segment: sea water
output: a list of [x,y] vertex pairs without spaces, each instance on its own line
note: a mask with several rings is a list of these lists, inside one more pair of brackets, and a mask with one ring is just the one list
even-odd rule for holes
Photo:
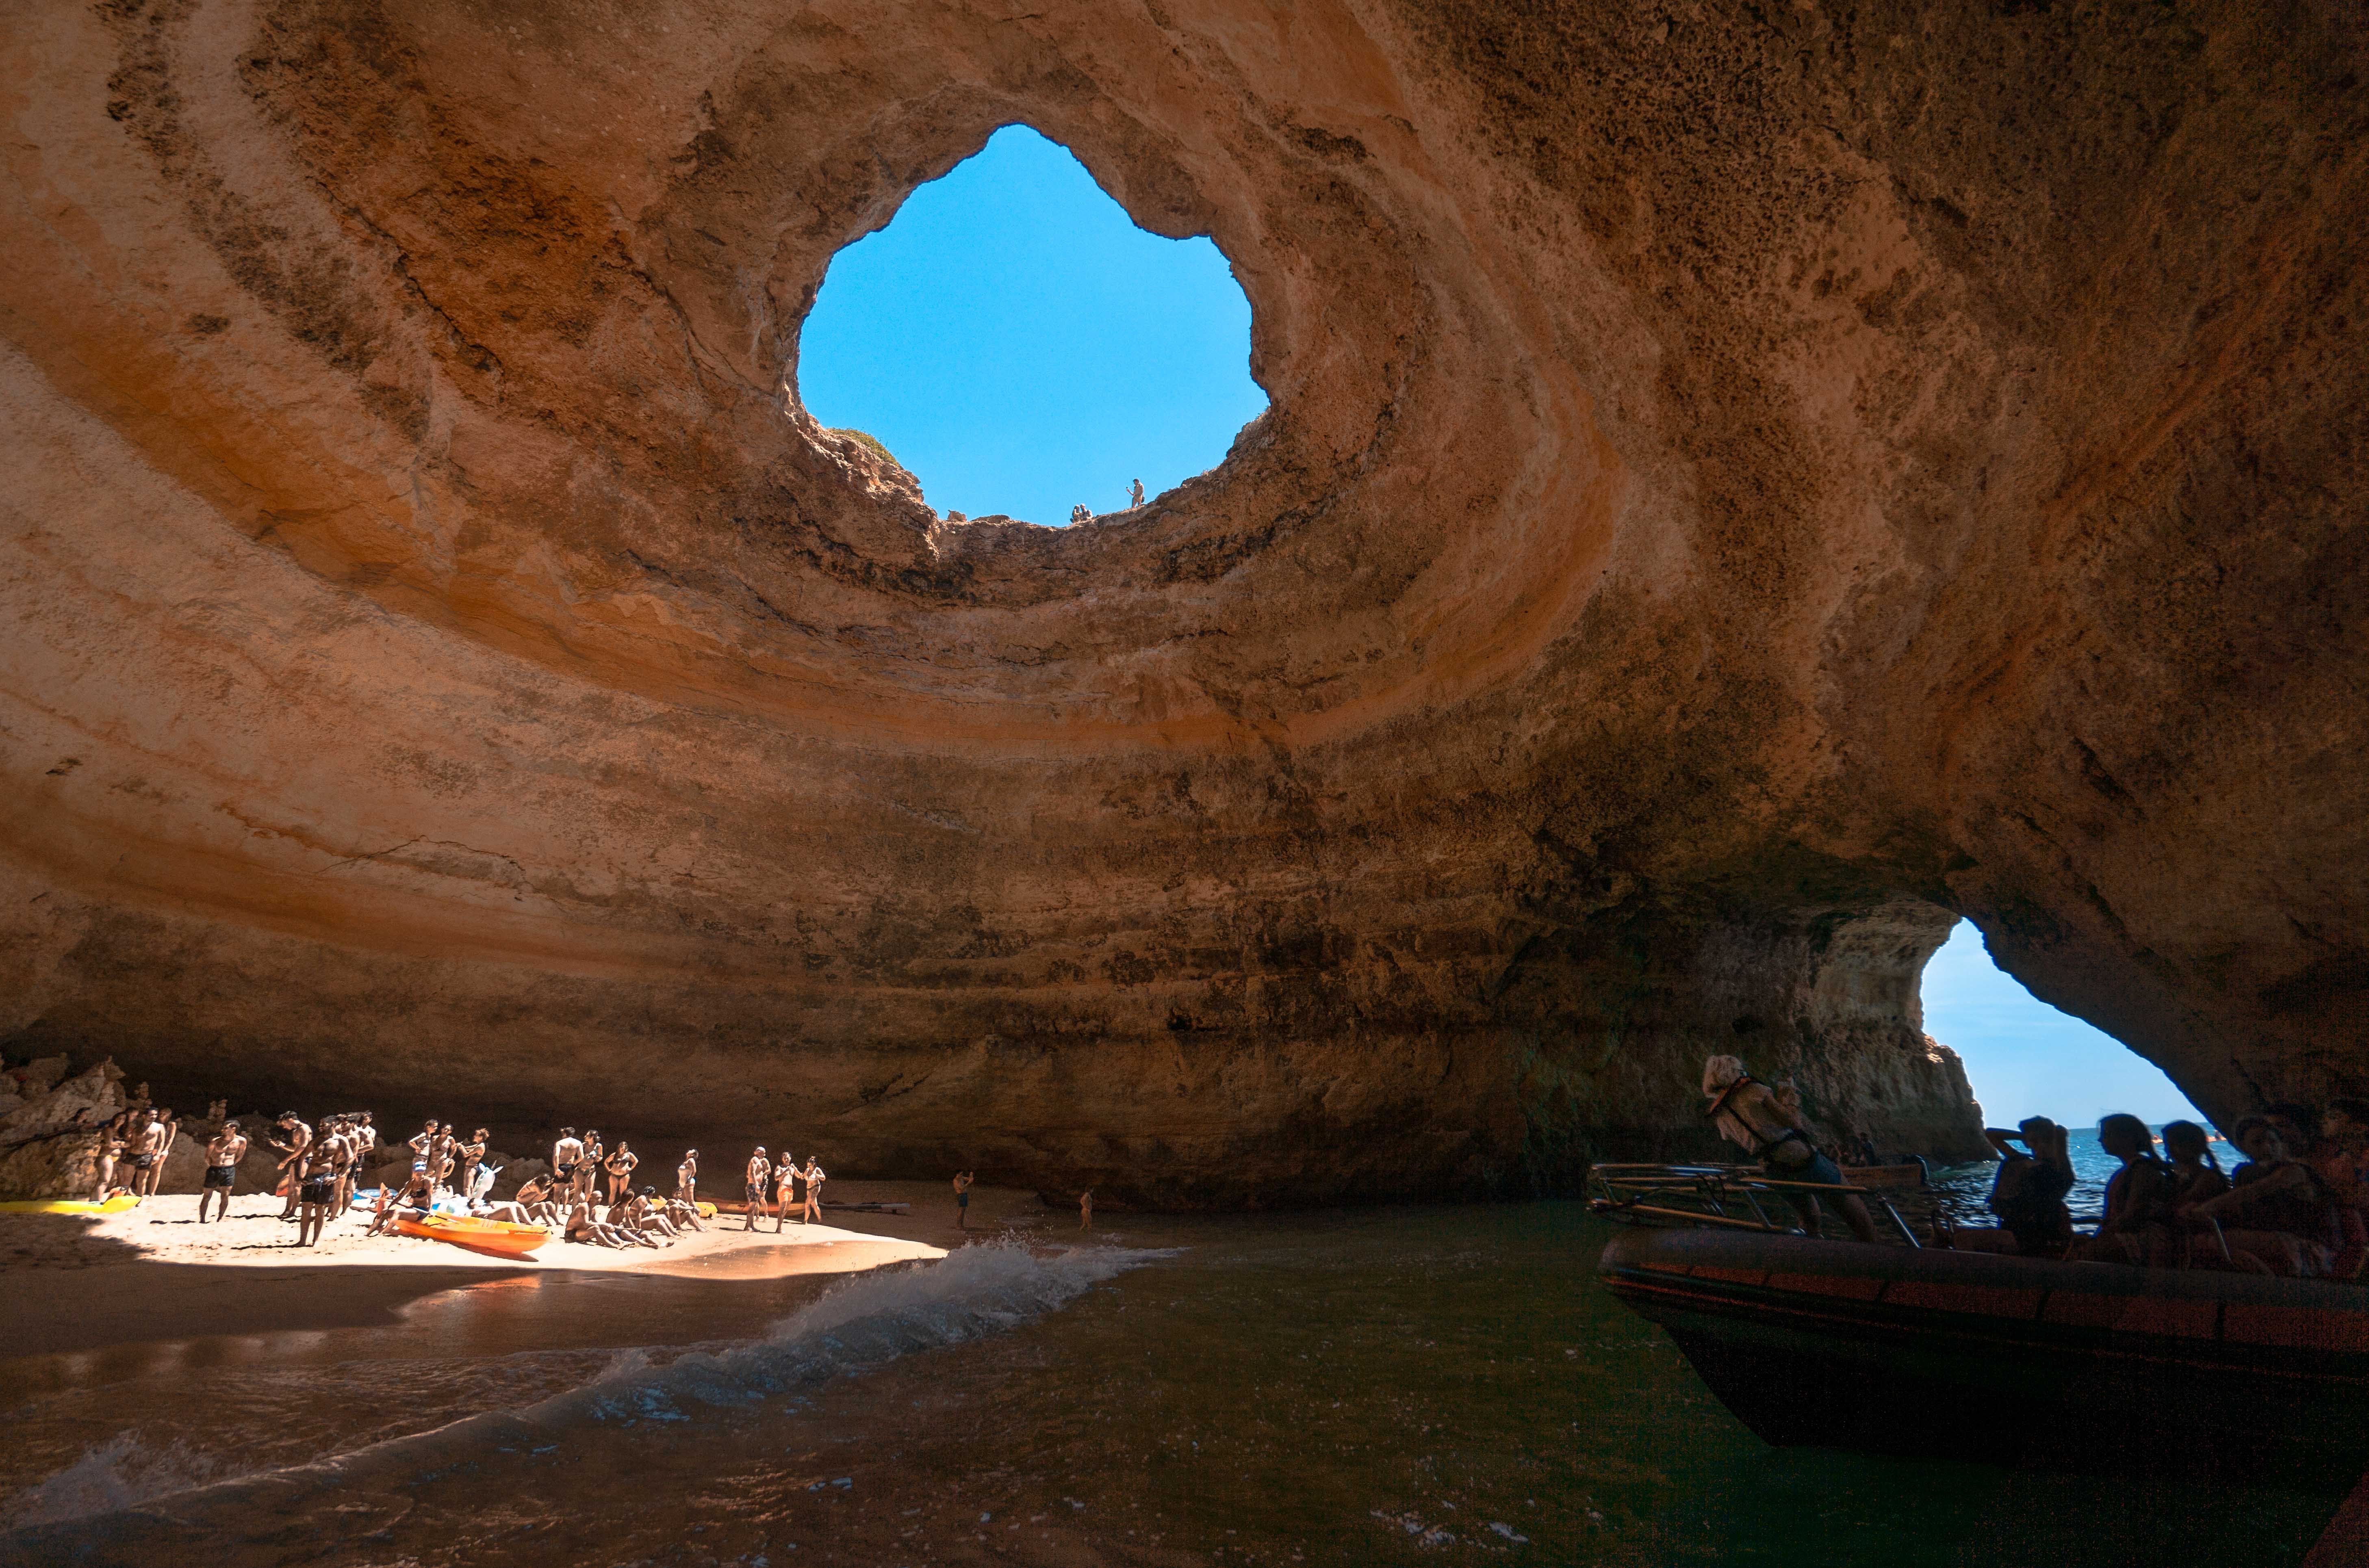
[[1573,1203],[1215,1218],[1121,1218],[1093,1239],[1051,1232],[827,1284],[606,1275],[478,1284],[418,1302],[396,1326],[176,1343],[0,1363],[0,1493],[9,1497],[0,1562],[269,1564],[1051,1564],[1407,1563],[2105,1564],[2298,1561],[2335,1506],[2331,1499],[1766,1447],[1717,1404],[1664,1335],[1612,1301],[1594,1271],[1610,1228]]

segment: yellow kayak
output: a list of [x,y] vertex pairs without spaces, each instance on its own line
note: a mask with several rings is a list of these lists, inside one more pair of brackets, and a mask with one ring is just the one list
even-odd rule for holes
[[139,1205],[141,1198],[129,1194],[119,1194],[102,1202],[88,1200],[14,1200],[0,1202],[0,1213],[101,1214],[123,1212]]

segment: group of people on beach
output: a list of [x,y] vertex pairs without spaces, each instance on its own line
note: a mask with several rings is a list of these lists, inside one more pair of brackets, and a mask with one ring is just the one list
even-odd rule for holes
[[[2099,1122],[2100,1145],[2121,1165],[2106,1185],[2102,1211],[2094,1234],[2078,1235],[2066,1199],[2076,1184],[2066,1128],[2043,1117],[2028,1118],[2014,1131],[1986,1130],[2000,1161],[1988,1201],[1997,1226],[1965,1228],[1937,1221],[1933,1242],[1958,1249],[2155,1267],[2215,1267],[2286,1276],[2358,1279],[2369,1262],[2369,1101],[2338,1097],[2322,1111],[2298,1104],[2275,1105],[2235,1123],[2230,1139],[2246,1159],[2225,1173],[2203,1126],[2182,1119],[2165,1124],[2160,1138],[2134,1115],[2109,1114]],[[1734,1055],[1712,1055],[1704,1063],[1705,1114],[1722,1137],[1750,1152],[1769,1176],[1804,1188],[1786,1190],[1811,1235],[1820,1234],[1822,1209],[1831,1203],[1860,1241],[1876,1240],[1871,1216],[1859,1195],[1805,1190],[1846,1185],[1843,1170],[1822,1147],[1791,1085],[1758,1081]]]
[[754,1230],[758,1220],[769,1211],[775,1220],[775,1232],[780,1232],[792,1208],[799,1210],[802,1223],[820,1223],[821,1195],[827,1176],[817,1156],[810,1154],[805,1166],[799,1167],[794,1155],[785,1148],[770,1159],[766,1148],[757,1145],[746,1166],[744,1188],[746,1213],[743,1230]]
[[2341,1096],[2322,1108],[2283,1103],[2237,1121],[2230,1140],[2246,1159],[2224,1172],[2205,1129],[2192,1120],[2172,1120],[2157,1135],[2134,1115],[2110,1114],[2099,1123],[2099,1143],[2120,1165],[2106,1185],[2101,1216],[2093,1235],[2077,1236],[2065,1198],[2074,1185],[2066,1129],[2044,1118],[2027,1119],[2014,1132],[1986,1131],[2002,1159],[1988,1204],[1999,1226],[1952,1232],[1951,1244],[1974,1249],[2157,1267],[2221,1267],[2293,1277],[2359,1279],[2369,1261],[2369,1101]]

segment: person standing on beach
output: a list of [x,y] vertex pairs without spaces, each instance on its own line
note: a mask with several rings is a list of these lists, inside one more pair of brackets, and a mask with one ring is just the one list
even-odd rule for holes
[[302,1247],[316,1244],[322,1233],[339,1178],[338,1162],[346,1148],[341,1139],[332,1136],[310,1142],[298,1165],[299,1235],[293,1244]]
[[477,1128],[467,1142],[459,1148],[460,1170],[455,1188],[465,1198],[474,1199],[476,1175],[486,1155],[488,1135],[486,1128]]
[[282,1114],[275,1125],[280,1135],[270,1140],[274,1146],[286,1152],[277,1167],[281,1174],[287,1202],[280,1220],[283,1221],[298,1217],[300,1176],[305,1153],[313,1142],[313,1129],[300,1119],[292,1110]]
[[676,1197],[681,1202],[696,1204],[697,1153],[696,1149],[687,1149],[678,1169],[678,1184]]
[[627,1141],[621,1138],[615,1149],[609,1156],[604,1165],[609,1180],[610,1200],[612,1205],[624,1200],[627,1192],[632,1174],[638,1165],[638,1157],[631,1152]]
[[577,1165],[584,1156],[584,1145],[577,1136],[575,1128],[564,1126],[553,1147],[551,1162],[551,1177],[559,1194],[572,1187]]
[[128,1121],[128,1113],[120,1112],[100,1126],[96,1157],[94,1201],[104,1203],[112,1195],[118,1166],[125,1149],[124,1130]]
[[1093,1193],[1090,1188],[1082,1191],[1080,1201],[1081,1221],[1081,1231],[1091,1231],[1093,1213]]
[[143,1198],[153,1192],[160,1165],[161,1119],[152,1108],[138,1127],[131,1144],[133,1168],[132,1189],[134,1196]]
[[795,1199],[795,1184],[797,1174],[795,1158],[785,1146],[774,1163],[772,1178],[772,1198],[777,1234],[784,1229],[787,1213]]
[[763,1146],[759,1146],[750,1160],[746,1174],[746,1213],[744,1231],[753,1231],[755,1220],[762,1210],[768,1193],[772,1166]]
[[215,1222],[226,1220],[235,1178],[236,1166],[248,1146],[235,1121],[225,1121],[206,1148],[206,1166],[198,1213],[198,1223],[205,1223],[211,1199],[220,1194],[220,1210]]
[[577,1180],[578,1193],[588,1203],[592,1200],[600,1186],[600,1176],[608,1153],[598,1130],[588,1130],[584,1140],[585,1153],[578,1166]]
[[805,1183],[804,1222],[808,1224],[820,1223],[821,1195],[826,1175],[817,1157],[810,1153],[807,1165],[799,1174]]
[[974,1183],[974,1173],[967,1171],[957,1174],[953,1179],[953,1187],[957,1204],[958,1228],[967,1229],[967,1210],[970,1190]]

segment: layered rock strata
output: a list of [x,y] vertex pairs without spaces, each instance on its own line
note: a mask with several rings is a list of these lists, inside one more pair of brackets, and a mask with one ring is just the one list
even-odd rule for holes
[[[103,1055],[175,1092],[736,1137],[793,1131],[846,1174],[947,1168],[1181,1204],[1559,1189],[1590,1152],[1700,1151],[1693,1079],[1713,1049],[1797,1077],[1835,1128],[1946,1155],[1971,1146],[1963,1074],[1920,1031],[1915,977],[1955,914],[1974,917],[2009,971],[2154,1059],[2216,1116],[2280,1096],[2366,1089],[2363,721],[2364,98],[2357,9],[1459,5],[672,4],[611,11],[458,0],[125,0],[13,8],[0,42],[10,151],[1,189],[0,509],[0,1045]],[[1146,228],[1216,237],[1254,307],[1253,370],[1274,401],[1221,466],[1122,519],[1067,530],[937,517],[910,478],[798,408],[795,333],[831,255],[1009,122],[1063,141]]]

